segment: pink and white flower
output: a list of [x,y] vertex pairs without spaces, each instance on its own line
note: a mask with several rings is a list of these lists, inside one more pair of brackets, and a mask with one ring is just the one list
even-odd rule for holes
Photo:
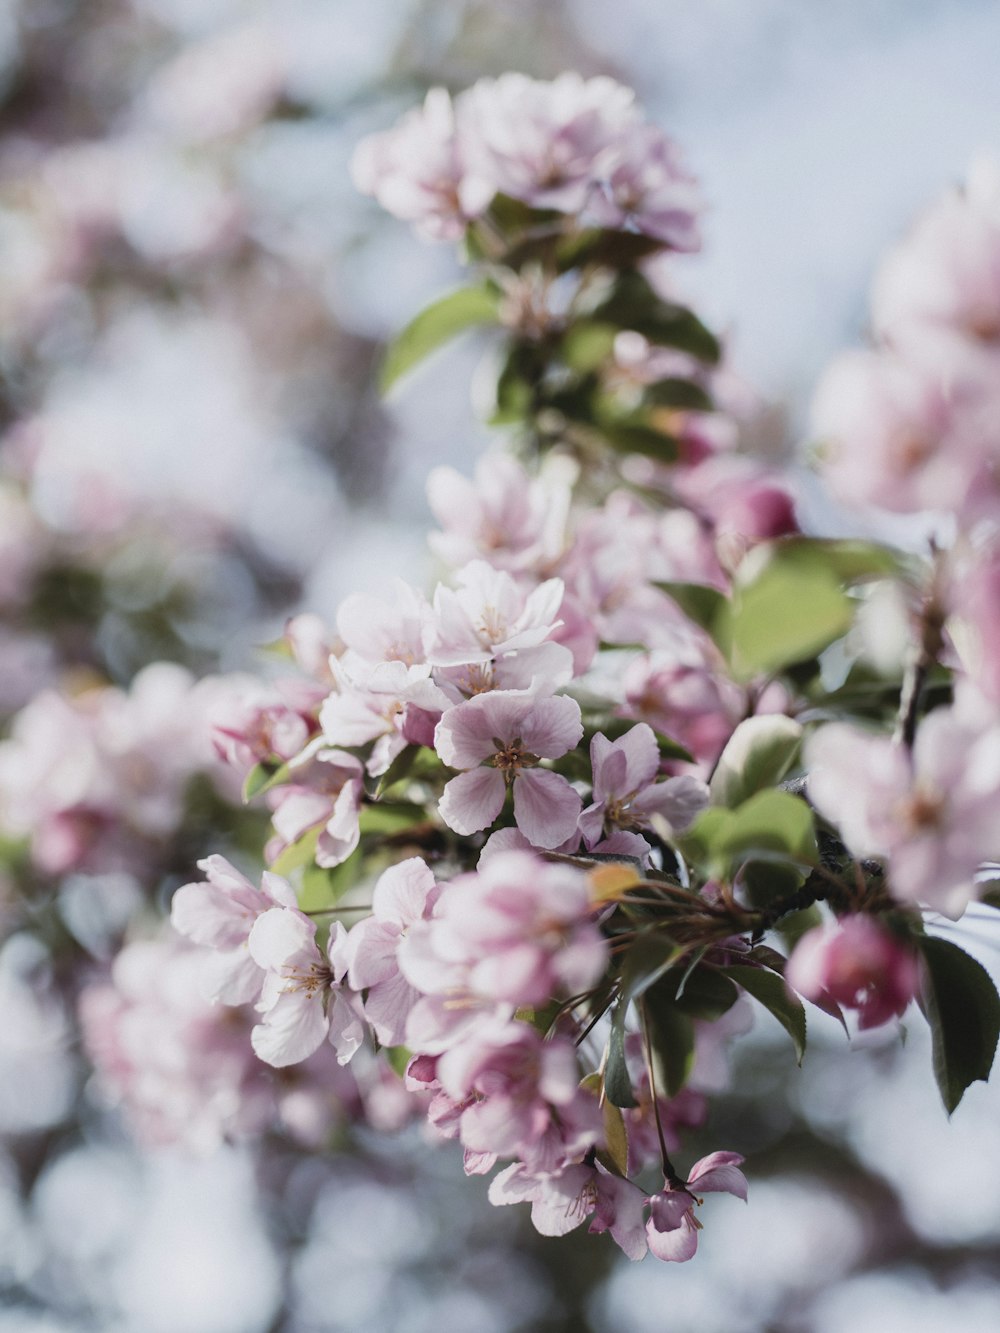
[[563,1236],[591,1217],[589,1231],[594,1234],[608,1231],[629,1259],[640,1261],[648,1251],[644,1217],[646,1200],[641,1190],[629,1181],[613,1175],[598,1163],[592,1166],[580,1163],[568,1166],[556,1174],[533,1174],[523,1163],[516,1163],[497,1174],[490,1184],[489,1201],[496,1206],[525,1202],[531,1202],[531,1220],[537,1231],[544,1236]]
[[685,1262],[694,1256],[697,1246],[697,1234],[702,1225],[694,1215],[694,1207],[702,1201],[696,1196],[709,1192],[727,1192],[747,1201],[747,1181],[739,1169],[744,1157],[731,1152],[716,1151],[696,1162],[686,1183],[678,1181],[665,1181],[664,1189],[649,1198],[650,1215],[646,1224],[646,1235],[650,1252],[663,1261]]
[[253,960],[265,973],[262,993],[256,1009],[264,1016],[251,1035],[253,1049],[262,1060],[278,1068],[303,1061],[329,1039],[341,1064],[346,1064],[364,1042],[364,1027],[359,1000],[341,985],[345,972],[343,953],[346,932],[339,921],[332,930],[326,957],[317,948],[315,922],[294,907],[276,907],[262,914],[252,926],[248,946]]
[[468,835],[489,827],[501,813],[507,788],[512,786],[516,824],[535,847],[552,848],[565,841],[574,831],[581,806],[580,798],[564,776],[539,767],[540,761],[558,759],[578,744],[584,731],[579,705],[566,696],[534,697],[513,691],[493,691],[457,705],[445,714],[435,730],[434,745],[441,759],[452,768],[466,770],[446,784],[439,807],[442,820],[458,834]]
[[591,759],[593,770],[593,802],[580,815],[580,831],[589,849],[595,849],[604,838],[617,837],[615,850],[643,857],[649,852],[649,845],[640,831],[648,827],[652,814],[660,815],[677,832],[683,831],[709,804],[709,789],[698,779],[687,775],[658,781],[661,760],[655,736],[648,725],[639,723],[613,743],[599,732],[591,741]]
[[920,723],[912,752],[886,738],[867,734],[845,724],[830,724],[809,737],[804,748],[810,796],[820,813],[838,827],[848,848],[857,856],[885,858],[888,868],[888,888],[899,901],[923,904],[956,918],[974,895],[974,876],[979,863],[996,859],[1000,833],[995,816],[1000,792],[1000,722],[967,716],[958,707],[937,709]]
[[207,879],[179,887],[171,902],[171,922],[175,930],[196,944],[213,951],[207,959],[207,995],[230,1006],[248,1002],[259,995],[264,978],[260,968],[249,953],[248,941],[253,925],[261,914],[276,906],[297,907],[296,895],[286,880],[265,870],[259,890],[221,855],[212,855],[198,862]]
[[367,989],[363,1012],[381,1044],[395,1047],[404,1043],[407,1017],[420,995],[400,971],[397,954],[400,942],[413,924],[428,917],[437,899],[439,889],[432,872],[420,858],[409,858],[385,871],[375,885],[372,901],[372,915],[356,924],[348,933],[343,949],[349,984],[357,993]]

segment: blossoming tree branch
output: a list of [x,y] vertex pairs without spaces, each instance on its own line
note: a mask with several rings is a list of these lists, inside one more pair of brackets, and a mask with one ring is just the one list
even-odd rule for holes
[[[172,899],[173,938],[133,940],[81,1006],[89,1046],[105,1078],[152,1137],[170,1137],[189,1102],[211,1106],[224,1131],[256,1132],[277,1109],[305,1142],[324,1143],[324,1105],[336,1096],[380,1129],[423,1115],[434,1136],[459,1141],[468,1175],[487,1175],[494,1204],[527,1203],[539,1232],[606,1231],[630,1258],[691,1259],[713,1191],[748,1197],[739,1142],[691,1161],[684,1132],[705,1120],[708,1094],[723,1083],[724,1053],[762,1007],[779,1022],[802,1060],[810,1005],[862,1030],[897,1021],[915,999],[932,1030],[934,1074],[949,1113],[993,1065],[1000,1001],[986,970],[934,926],[977,900],[1000,909],[1000,414],[1000,172],[985,165],[928,212],[884,264],[875,293],[872,346],[839,359],[821,383],[814,412],[819,469],[835,498],[866,511],[921,516],[931,539],[915,554],[880,542],[809,537],[800,532],[792,487],[740,449],[750,399],[713,334],[678,297],[675,255],[698,248],[701,198],[674,145],[614,81],[566,74],[547,84],[509,74],[451,98],[442,90],[356,151],[356,183],[426,239],[458,245],[468,280],[422,312],[393,342],[383,368],[387,388],[449,339],[475,326],[493,337],[495,446],[468,477],[442,467],[428,478],[442,579],[430,594],[399,580],[387,597],[348,596],[330,629],[304,614],[286,628],[287,680],[217,683],[202,697],[219,754],[272,821],[259,885],[217,854]],[[184,1033],[185,1078],[134,1037],[168,1021]],[[49,830],[41,855],[74,858],[62,825]],[[8,771],[23,773],[24,724],[2,755]],[[284,1072],[265,1088],[264,1065]]]

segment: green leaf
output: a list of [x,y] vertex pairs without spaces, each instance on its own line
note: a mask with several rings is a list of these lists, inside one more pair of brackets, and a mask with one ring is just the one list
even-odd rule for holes
[[733,856],[744,856],[751,851],[784,853],[798,863],[815,864],[818,857],[812,811],[805,801],[788,793],[772,789],[758,792],[732,812],[731,821],[719,843],[719,849]]
[[563,337],[560,347],[561,360],[571,369],[582,374],[587,374],[596,370],[607,362],[612,353],[614,341],[618,331],[612,324],[590,320],[579,320],[571,325]]
[[629,952],[622,970],[620,990],[613,1014],[604,1074],[606,1097],[618,1107],[633,1107],[637,1105],[626,1066],[625,1053],[625,1025],[628,1011],[632,1001],[642,995],[672,964],[678,953],[677,947],[667,941],[648,938],[638,941]]
[[347,892],[357,884],[362,870],[362,853],[356,849],[345,861],[335,867],[325,868],[314,864],[306,867],[303,873],[301,888],[298,896],[300,909],[304,911],[318,911],[335,906]]
[[918,941],[925,965],[922,992],[923,1006],[931,1028],[933,1068],[944,1105],[949,1115],[955,1111],[970,1083],[989,1079],[1000,1032],[1000,998],[988,973],[978,962],[953,943],[939,938],[924,936]]
[[604,1072],[604,1086],[607,1100],[618,1107],[633,1108],[638,1105],[631,1084],[627,1068],[625,1052],[625,1016],[628,1004],[624,996],[618,1002],[613,1017]]
[[730,978],[760,1003],[775,1017],[791,1038],[800,1064],[804,1055],[806,1044],[806,1018],[804,1006],[795,994],[790,991],[781,977],[775,973],[761,968],[743,965],[734,965],[719,969],[723,974]]
[[[709,1021],[715,1021],[728,1011],[737,1000],[738,994],[735,984],[713,966],[699,966],[678,981],[675,1002],[679,1009],[693,1018]],[[666,988],[674,973],[668,973],[661,984]]]
[[412,1057],[412,1052],[406,1046],[397,1046],[393,1047],[384,1047],[381,1052],[386,1058],[389,1065],[398,1076],[402,1078]]
[[620,1108],[607,1096],[602,1105],[602,1112],[606,1149],[606,1156],[615,1170],[623,1177],[627,1175],[628,1165],[628,1139],[626,1126]]
[[255,765],[250,771],[245,779],[242,791],[242,798],[244,803],[248,803],[255,797],[287,781],[290,775],[290,765],[286,763],[276,765],[262,762]]
[[742,563],[733,596],[731,660],[735,673],[746,679],[810,659],[847,631],[853,620],[854,605],[844,592],[834,565],[826,562],[815,546],[780,542],[756,548]]
[[686,410],[711,411],[713,406],[710,396],[700,385],[689,379],[670,377],[655,382],[646,387],[643,394],[643,401],[650,406]]
[[598,424],[599,433],[617,452],[641,455],[662,463],[672,463],[677,460],[678,444],[675,438],[660,431],[646,421],[644,414],[635,414],[634,416],[613,420],[603,417]]
[[740,881],[751,906],[758,909],[770,906],[776,902],[790,898],[804,883],[804,873],[791,864],[783,864],[772,860],[750,861],[743,864],[740,873]]
[[671,978],[665,978],[660,982],[651,986],[643,998],[643,1017],[649,1028],[650,1041],[656,1056],[663,1087],[657,1089],[671,1097],[677,1095],[686,1083],[694,1064],[694,1023],[692,1017],[678,1006],[675,996],[676,982]]
[[494,289],[480,286],[460,288],[445,295],[420,312],[396,337],[388,346],[381,370],[380,385],[383,393],[387,392],[398,380],[431,353],[461,333],[475,326],[498,323],[499,295]]
[[373,805],[364,805],[359,814],[359,827],[362,834],[375,834],[390,835],[402,832],[416,824],[424,822],[428,816],[423,806],[407,802],[380,802]]
[[710,782],[710,789],[714,803],[734,809],[760,790],[776,787],[786,775],[798,757],[802,735],[801,724],[781,714],[765,714],[748,718],[739,723],[721,754]]
[[586,264],[604,265],[613,269],[625,269],[633,266],[653,254],[665,248],[662,242],[641,234],[608,229],[590,229],[580,232],[574,232],[559,243],[555,254],[560,272]]
[[657,296],[647,279],[640,272],[630,271],[620,275],[609,294],[592,312],[593,318],[614,323],[618,328],[637,331],[655,344],[681,349],[705,362],[713,364],[719,360],[721,350],[717,339],[691,311],[682,306],[666,302]]
[[842,582],[850,584],[868,580],[889,577],[900,574],[904,568],[904,562],[900,552],[878,543],[852,539],[823,539],[807,537],[793,537],[786,540],[788,549],[803,553],[807,559],[815,557],[833,571]]
[[315,854],[321,826],[317,825],[311,828],[296,842],[286,848],[269,868],[278,875],[285,877],[294,870],[315,860]]
[[627,1129],[620,1108],[606,1096],[602,1096],[603,1087],[601,1074],[595,1072],[587,1075],[581,1081],[580,1086],[601,1099],[601,1107],[606,1148],[597,1150],[598,1158],[606,1168],[623,1177],[627,1175],[628,1155],[628,1140]]
[[787,859],[799,865],[814,865],[818,859],[812,811],[804,801],[785,792],[769,789],[757,793],[734,811],[713,807],[703,813],[680,841],[681,849],[688,858],[725,877],[732,866],[746,860]]

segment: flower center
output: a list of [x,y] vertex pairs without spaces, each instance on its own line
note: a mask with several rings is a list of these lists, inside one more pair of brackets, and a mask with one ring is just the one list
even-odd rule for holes
[[521,738],[506,742],[494,737],[493,740],[496,750],[490,762],[492,766],[500,770],[509,782],[521,768],[534,767],[540,762],[539,757],[525,750]]
[[307,968],[291,968],[286,974],[286,984],[283,988],[284,992],[302,991],[309,995],[313,995],[326,989],[332,981],[332,972],[324,963],[313,963]]

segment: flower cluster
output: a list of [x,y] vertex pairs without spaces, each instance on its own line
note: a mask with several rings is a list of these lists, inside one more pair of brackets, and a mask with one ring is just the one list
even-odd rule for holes
[[187,670],[169,663],[156,663],[140,672],[127,692],[115,687],[91,687],[72,697],[53,689],[38,694],[14,717],[9,738],[0,743],[0,823],[8,839],[28,838],[32,863],[45,875],[58,876],[71,871],[126,871],[144,876],[151,860],[184,820],[188,787],[194,775],[205,774],[230,800],[238,797],[231,777],[212,747],[207,719],[221,680],[209,678],[197,682]]
[[[441,340],[427,328],[491,322],[504,341],[495,394],[496,421],[514,431],[522,460],[490,451],[470,478],[439,468],[428,486],[443,577],[430,596],[400,579],[388,596],[348,596],[331,631],[308,615],[288,624],[285,644],[301,675],[266,686],[218,683],[205,717],[218,754],[272,813],[260,887],[219,854],[173,896],[172,923],[202,963],[202,1000],[233,1008],[248,1052],[278,1071],[397,1069],[397,1089],[437,1137],[459,1141],[468,1175],[492,1172],[493,1203],[527,1202],[540,1232],[607,1231],[630,1258],[691,1259],[703,1193],[747,1194],[739,1153],[710,1150],[683,1176],[670,1159],[705,1118],[705,1095],[726,1085],[726,1044],[747,1029],[751,1000],[771,1011],[803,1054],[806,1000],[865,1029],[897,1019],[919,993],[936,1034],[938,1074],[948,1109],[991,1067],[1000,1017],[988,1010],[989,978],[960,948],[925,931],[925,911],[957,915],[983,886],[982,862],[997,860],[1000,734],[989,610],[996,582],[988,357],[958,295],[906,306],[887,278],[878,348],[842,363],[819,398],[832,486],[843,496],[910,512],[930,499],[971,530],[921,564],[877,543],[811,539],[800,534],[789,489],[740,452],[741,395],[712,335],[674,296],[664,251],[693,247],[696,198],[668,140],[642,120],[630,93],[611,81],[566,75],[547,85],[510,74],[454,98],[434,89],[421,109],[360,147],[354,166],[360,185],[425,235],[462,240],[478,280],[407,330],[386,368],[400,374]],[[91,1044],[128,1101],[146,1105],[141,1056],[125,1036],[140,1005],[125,968],[103,1000],[110,1035]],[[878,673],[869,644],[880,588],[907,608],[911,663]],[[764,937],[793,913],[811,925],[787,961]],[[961,202],[989,240],[993,199],[981,181]],[[984,1004],[974,1040],[954,1027],[955,991]],[[246,1066],[220,1061],[204,1083],[237,1094]],[[379,1083],[363,1114],[388,1124],[392,1100]],[[210,1034],[181,1039],[195,1052],[213,1048]],[[926,358],[925,338],[956,360]]]
[[586,79],[571,71],[548,83],[513,73],[481,81],[452,100],[444,89],[433,88],[420,109],[412,111],[393,129],[366,139],[356,153],[352,169],[357,186],[396,216],[412,223],[420,234],[430,239],[457,239],[471,220],[483,217],[498,194],[520,201],[535,209],[555,210],[607,228],[630,227],[682,252],[698,248],[697,216],[701,209],[700,195],[671,140],[641,116],[632,91],[606,77]]

